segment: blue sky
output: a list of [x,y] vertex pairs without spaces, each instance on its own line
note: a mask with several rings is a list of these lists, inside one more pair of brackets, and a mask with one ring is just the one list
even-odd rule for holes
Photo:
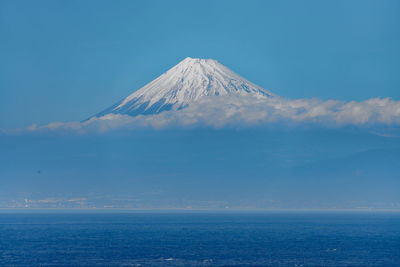
[[[400,127],[400,1],[113,1],[12,1],[2,0],[0,7],[0,207],[25,207],[26,203],[43,207],[82,207],[75,199],[84,199],[84,207],[105,206],[144,208],[223,208],[227,205],[238,208],[371,208],[400,209]],[[297,100],[271,98],[271,102],[249,102],[243,97],[236,117],[216,100],[206,107],[200,102],[180,111],[165,112],[155,116],[133,117],[116,115],[109,121],[100,119],[86,124],[81,121],[103,110],[154,79],[186,57],[214,58],[242,76],[279,96]],[[148,128],[165,122],[172,127]],[[193,126],[180,123],[194,121]],[[38,127],[25,128],[33,124]]]
[[0,128],[24,127],[34,123],[45,124],[54,121],[79,121],[107,107],[149,82],[186,57],[214,58],[251,81],[281,96],[293,98],[306,97],[317,97],[323,99],[360,100],[376,97],[390,97],[400,100],[400,49],[400,3],[395,1],[58,1],[1,1],[0,6],[0,99]]

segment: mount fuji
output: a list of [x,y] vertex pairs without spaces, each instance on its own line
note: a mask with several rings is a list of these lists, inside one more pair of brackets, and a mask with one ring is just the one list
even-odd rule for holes
[[252,83],[229,69],[215,60],[211,59],[187,58],[151,82],[122,100],[94,116],[95,117],[101,117],[110,114],[120,114],[133,116],[157,114],[169,110],[180,110],[189,106],[193,103],[210,96],[253,96],[257,98],[265,98],[274,97],[274,94]]
[[[340,127],[344,125],[373,125],[383,124],[400,125],[400,102],[389,98],[374,98],[359,102],[355,101],[321,100],[316,98],[292,99],[284,98],[274,94],[247,80],[213,59],[201,59],[188,57],[151,82],[122,100],[79,124],[73,127],[81,128],[92,123],[103,125],[100,127],[114,127],[127,126],[160,128],[174,125],[185,126],[204,125],[202,126],[221,127],[227,125],[258,125],[283,122],[285,124],[297,125],[301,123],[309,123]],[[156,116],[142,116],[144,115],[158,115]]]

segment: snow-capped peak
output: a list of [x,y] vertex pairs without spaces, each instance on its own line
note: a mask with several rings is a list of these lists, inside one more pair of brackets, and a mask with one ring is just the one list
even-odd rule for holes
[[114,105],[95,116],[99,117],[110,113],[119,114],[126,114],[134,116],[141,114],[154,114],[169,110],[179,110],[204,97],[210,96],[245,95],[252,95],[258,97],[269,97],[274,95],[270,92],[248,81],[213,59],[203,59],[187,57],[175,66],[148,84]]

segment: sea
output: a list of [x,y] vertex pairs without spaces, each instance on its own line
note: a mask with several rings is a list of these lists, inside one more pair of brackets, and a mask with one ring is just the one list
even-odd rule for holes
[[98,211],[82,212],[68,211],[58,212],[48,211],[22,212],[0,211],[0,266],[237,266],[400,266],[400,213],[392,212],[190,212],[126,211],[110,212]]

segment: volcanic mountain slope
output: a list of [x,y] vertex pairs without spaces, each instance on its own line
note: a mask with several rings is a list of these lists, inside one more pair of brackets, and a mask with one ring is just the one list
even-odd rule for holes
[[254,84],[235,73],[217,61],[212,59],[201,59],[188,57],[172,68],[148,84],[119,102],[94,116],[99,117],[109,114],[125,114],[130,116],[157,114],[164,111],[171,110],[180,110],[201,99],[208,96],[244,96],[249,95],[261,98],[273,97],[274,94]]

